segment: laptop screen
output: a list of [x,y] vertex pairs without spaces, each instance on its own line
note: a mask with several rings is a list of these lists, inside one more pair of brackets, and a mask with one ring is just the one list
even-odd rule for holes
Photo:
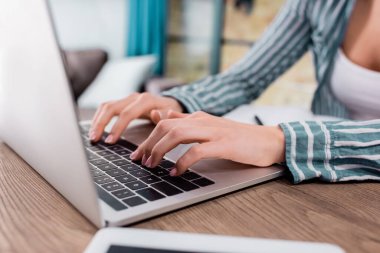
[[203,252],[185,251],[172,250],[162,249],[142,248],[140,247],[123,246],[115,245],[111,245],[107,251],[107,253],[201,253]]

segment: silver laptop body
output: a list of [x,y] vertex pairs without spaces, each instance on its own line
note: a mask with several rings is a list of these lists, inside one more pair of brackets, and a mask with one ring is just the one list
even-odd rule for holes
[[[196,164],[192,169],[196,173],[215,182],[211,185],[154,201],[149,201],[145,204],[117,211],[99,198],[90,170],[81,134],[76,111],[60,51],[52,23],[48,6],[45,0],[2,0],[0,6],[0,138],[17,153],[85,216],[98,227],[126,225],[218,196],[279,177],[283,174],[283,169],[278,166],[266,168],[257,168],[222,160],[205,160]],[[131,142],[138,144],[148,135],[152,128],[150,124],[136,125],[128,129],[125,136]],[[170,160],[175,161],[189,146],[181,145],[166,156]]]

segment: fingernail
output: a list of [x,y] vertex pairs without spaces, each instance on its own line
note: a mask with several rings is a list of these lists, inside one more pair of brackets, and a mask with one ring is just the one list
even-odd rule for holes
[[96,135],[95,132],[91,132],[89,135],[90,140],[95,140],[96,139]]
[[152,156],[150,156],[147,160],[145,164],[146,167],[151,168],[152,168]]
[[158,111],[159,117],[161,121],[163,119],[163,115],[161,111]]
[[177,175],[177,169],[176,168],[172,168],[170,172],[170,176],[174,177],[175,176]]
[[142,163],[141,161],[142,165],[146,166],[146,163],[147,159],[145,153],[142,158]]
[[131,153],[130,158],[130,159],[135,160],[137,157],[137,153],[138,155],[137,151],[135,151]]
[[108,135],[106,139],[105,138],[105,143],[109,144],[113,143],[114,137],[113,139],[113,135]]

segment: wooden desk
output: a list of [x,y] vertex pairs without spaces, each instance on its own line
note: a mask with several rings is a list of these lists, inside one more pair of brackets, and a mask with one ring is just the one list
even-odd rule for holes
[[[285,179],[278,179],[206,202],[146,221],[133,226],[139,228],[190,232],[283,239],[330,242],[338,244],[348,252],[380,252],[380,183],[362,183],[334,184],[312,183],[297,185],[292,185]],[[0,142],[0,252],[82,252],[90,241],[97,229],[77,211],[57,192],[19,157],[4,144]]]

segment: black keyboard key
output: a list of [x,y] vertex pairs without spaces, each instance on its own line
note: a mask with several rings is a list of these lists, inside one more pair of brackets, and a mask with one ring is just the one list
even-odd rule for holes
[[138,178],[145,177],[145,176],[149,176],[152,175],[148,172],[144,170],[141,169],[139,170],[130,171],[129,173],[134,176]]
[[132,190],[136,190],[144,188],[148,187],[147,186],[147,185],[140,181],[135,181],[127,183],[124,185],[126,186],[130,189]]
[[130,172],[136,170],[141,170],[141,168],[134,164],[130,163],[129,164],[121,166],[119,167],[125,171]]
[[104,188],[108,191],[116,191],[114,190],[122,189],[123,187],[122,185],[116,182],[112,182],[110,183],[109,183],[101,185]]
[[120,149],[122,150],[118,150],[114,151],[115,153],[121,156],[124,156],[129,157],[131,153],[132,152],[126,149]]
[[214,184],[214,182],[206,178],[201,178],[191,181],[199,186],[203,187]]
[[146,201],[141,198],[137,196],[136,196],[134,197],[133,197],[126,199],[123,200],[124,203],[131,207],[133,207],[143,204],[148,202]]
[[142,160],[131,160],[132,163],[138,165],[138,166],[142,166],[141,161]]
[[121,183],[125,184],[126,183],[138,180],[136,178],[130,175],[127,174],[120,176],[114,178]]
[[166,197],[157,191],[151,188],[146,188],[144,189],[143,189],[136,191],[136,193],[144,197],[144,198],[150,200],[148,201],[153,201],[158,200]]
[[100,146],[94,145],[86,148],[92,151],[96,152],[104,150],[104,148]]
[[89,161],[90,163],[96,166],[103,165],[101,164],[106,164],[109,162],[103,159],[98,159],[96,160]]
[[113,155],[113,153],[109,151],[105,150],[100,150],[102,151],[97,152],[98,155],[103,156]]
[[199,188],[198,186],[180,177],[179,177],[165,176],[167,177],[162,177],[162,179],[179,188],[184,191],[190,191]]
[[104,133],[101,138],[96,144],[101,146],[105,148],[107,148],[113,144],[108,144],[104,142],[107,137],[108,136]]
[[109,161],[113,161],[121,159],[121,157],[117,155],[107,155],[109,156],[104,156],[104,160],[105,159]]
[[120,190],[119,190],[111,192],[113,195],[120,199],[122,199],[130,197],[136,194],[134,194],[134,193],[127,189],[122,189]]
[[98,168],[104,171],[106,171],[118,168],[116,166],[109,163],[108,163],[106,164],[105,164],[97,166]]
[[106,175],[101,175],[103,176],[99,176],[95,178],[94,179],[94,180],[96,183],[101,185],[102,184],[111,183],[109,182],[114,182],[114,180],[108,176]]
[[168,174],[170,173],[166,170],[161,168],[156,167],[158,168],[150,169],[149,168],[149,172],[150,172],[155,175],[161,177],[170,175]]
[[114,151],[114,152],[118,150],[122,150],[125,149],[121,146],[117,145],[112,145],[114,146],[107,146],[108,149]]
[[183,178],[187,180],[192,180],[196,179],[201,178],[201,176],[193,172],[187,171],[189,172],[187,172],[181,176]]
[[157,169],[164,169],[159,167],[158,166],[153,168],[150,168],[143,165],[141,165],[141,168],[149,172],[150,172]]
[[129,164],[130,163],[126,160],[115,160],[117,161],[112,161],[112,163],[118,166],[121,166]]
[[118,211],[122,210],[127,209],[127,206],[126,206],[120,202],[110,194],[100,187],[96,185],[97,193],[98,193],[98,197],[105,202],[115,210]]
[[176,164],[168,160],[162,160],[159,165],[161,167],[167,169],[173,168],[175,165]]
[[161,181],[158,177],[151,175],[149,176],[148,176],[140,178],[140,180],[147,184],[150,184],[155,183]]
[[114,177],[120,176],[126,174],[126,172],[120,169],[114,169],[110,170],[106,171],[106,172],[109,176]]
[[93,160],[100,159],[100,157],[93,153],[89,152],[87,154],[88,160]]
[[158,183],[152,184],[151,187],[152,187],[163,193],[168,196],[171,196],[176,195],[180,193],[182,193],[182,191],[175,187],[165,182],[160,182]]
[[102,170],[96,169],[94,170],[91,171],[91,172],[93,176],[93,177],[97,177],[105,175],[104,172],[100,171]]
[[128,141],[121,139],[118,142],[118,144],[131,151],[135,151],[137,148],[138,147],[134,144]]

